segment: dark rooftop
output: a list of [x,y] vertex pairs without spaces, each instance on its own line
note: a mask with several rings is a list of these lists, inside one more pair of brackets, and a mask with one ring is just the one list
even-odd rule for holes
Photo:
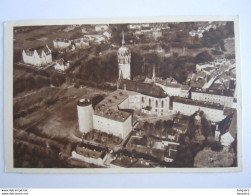
[[126,88],[126,90],[131,91],[137,92],[142,94],[150,96],[159,98],[163,98],[167,97],[167,95],[161,87],[155,85],[144,83],[139,82],[130,80],[126,80],[122,79],[119,87],[120,89],[124,89],[125,86]]
[[210,89],[203,90],[199,88],[192,88],[192,90],[190,91],[198,93],[203,93],[217,95],[226,96],[233,97],[233,93],[234,95],[233,91],[227,90]]
[[76,153],[77,153],[84,156],[91,158],[97,158],[95,159],[99,158],[103,159],[105,156],[107,151],[106,150],[106,149],[96,146],[83,143],[80,143],[76,148]]

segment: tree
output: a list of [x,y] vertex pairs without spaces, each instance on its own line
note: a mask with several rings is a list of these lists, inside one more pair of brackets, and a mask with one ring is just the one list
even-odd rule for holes
[[55,86],[60,86],[65,82],[65,78],[64,75],[58,74],[53,74],[51,77],[51,84],[53,84]]
[[212,151],[220,151],[224,148],[223,147],[220,143],[221,142],[215,141],[211,143],[210,142],[210,147]]
[[93,108],[95,108],[97,104],[101,102],[104,98],[104,96],[100,95],[95,96],[92,100],[92,104]]
[[197,154],[194,159],[194,167],[199,167],[197,168],[204,167],[229,167],[233,164],[234,160],[234,154],[230,152],[220,151],[222,152],[216,152],[211,150],[211,148],[205,148]]
[[155,125],[156,135],[159,135],[161,137],[162,123],[162,121],[160,120],[158,120]]
[[201,120],[202,130],[203,136],[204,134],[206,141],[208,137],[208,136],[212,134],[211,129],[211,125],[207,119],[203,117]]
[[206,62],[214,60],[213,59],[213,58],[209,53],[208,51],[204,51],[196,55],[196,63],[202,63]]
[[141,75],[142,73],[142,66],[144,62],[143,61],[143,57],[140,53],[140,51],[132,51],[131,53],[131,57],[133,60],[131,62],[131,70],[132,78],[133,78],[138,75]]

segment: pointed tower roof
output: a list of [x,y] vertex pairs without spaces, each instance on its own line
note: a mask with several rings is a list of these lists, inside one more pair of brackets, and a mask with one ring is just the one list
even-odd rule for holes
[[125,56],[130,55],[130,52],[129,47],[128,49],[125,45],[124,32],[123,30],[122,33],[122,46],[119,48],[118,53],[119,56]]
[[126,44],[125,43],[124,36],[124,29],[122,32],[122,45]]

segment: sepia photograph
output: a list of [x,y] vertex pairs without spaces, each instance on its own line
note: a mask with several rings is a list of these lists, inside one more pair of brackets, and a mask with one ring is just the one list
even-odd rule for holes
[[239,48],[238,19],[233,17],[213,20],[209,17],[202,21],[195,18],[193,21],[160,19],[153,18],[144,20],[105,20],[101,22],[82,22],[78,20],[68,23],[59,22],[47,23],[25,22],[10,24],[7,28],[10,34],[5,34],[10,42],[5,40],[5,53],[10,61],[4,65],[11,69],[5,77],[11,77],[11,86],[4,88],[12,107],[5,108],[10,116],[5,118],[9,123],[5,128],[5,159],[7,170],[13,172],[31,170],[38,172],[44,170],[90,170],[94,172],[106,169],[113,172],[140,171],[178,171],[193,172],[197,170],[202,172],[219,171],[241,171],[241,100]]

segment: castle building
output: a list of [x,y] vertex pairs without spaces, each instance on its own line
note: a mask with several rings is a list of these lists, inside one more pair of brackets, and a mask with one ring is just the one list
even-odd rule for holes
[[90,99],[80,99],[78,103],[77,104],[78,117],[79,127],[80,132],[85,133],[86,133],[93,129],[93,117],[94,109],[93,111],[92,103]]
[[48,46],[47,44],[46,47],[42,47],[31,50],[32,49],[23,50],[22,55],[24,63],[31,64],[31,65],[40,66],[45,65],[52,62],[52,56],[51,51]]
[[131,53],[129,49],[125,46],[124,33],[123,31],[122,36],[122,45],[119,49],[117,53],[118,59],[119,78],[122,79],[126,79],[131,80],[131,70],[130,66],[131,60]]

